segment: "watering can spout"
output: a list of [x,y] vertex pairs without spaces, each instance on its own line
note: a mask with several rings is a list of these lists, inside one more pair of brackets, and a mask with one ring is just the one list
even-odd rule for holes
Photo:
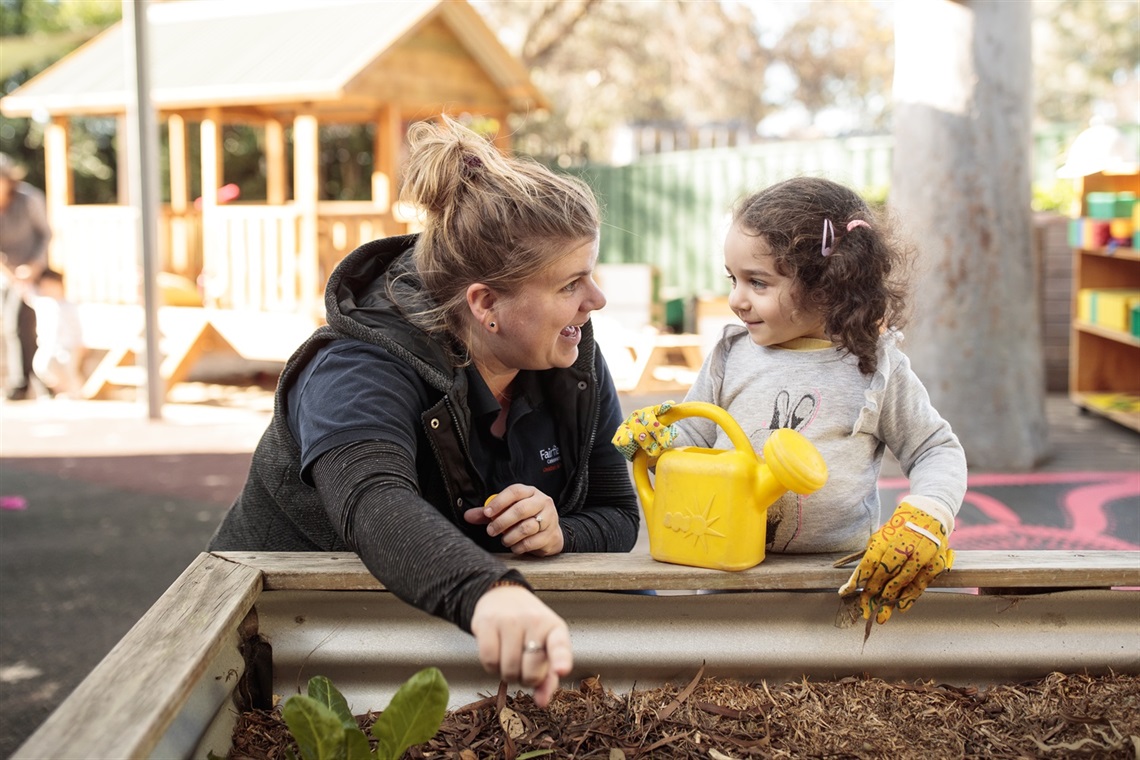
[[693,447],[668,449],[657,460],[655,484],[650,482],[648,454],[638,450],[633,461],[634,479],[646,519],[651,555],[659,561],[724,570],[742,570],[762,562],[766,538],[766,516],[769,506],[789,490],[806,496],[825,485],[828,470],[815,447],[801,434],[788,428],[774,431],[764,445],[764,458],[757,456],[747,436],[726,410],[706,402],[685,402],[672,407],[658,418],[665,425],[687,416],[709,417],[725,430],[735,448],[722,450]]

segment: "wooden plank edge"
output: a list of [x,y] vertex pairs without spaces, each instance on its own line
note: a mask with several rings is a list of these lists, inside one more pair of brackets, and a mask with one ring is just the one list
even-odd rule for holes
[[13,760],[36,758],[54,760],[63,757],[148,758],[208,667],[229,639],[226,634],[237,628],[262,591],[262,574],[257,568],[203,553],[183,572],[148,611],[13,755]]
[[[550,558],[503,557],[504,565],[518,569],[537,590],[808,590],[837,589],[850,576],[855,564],[842,568],[832,567],[839,554],[807,555],[769,555],[760,565],[737,573],[662,563],[640,553],[566,554]],[[1140,551],[1018,551],[958,550],[953,570],[937,578],[932,586],[948,588],[1028,589],[1140,587]],[[264,576],[264,590],[384,590],[383,585],[369,573],[354,553],[270,553],[218,552],[216,556],[257,568]]]

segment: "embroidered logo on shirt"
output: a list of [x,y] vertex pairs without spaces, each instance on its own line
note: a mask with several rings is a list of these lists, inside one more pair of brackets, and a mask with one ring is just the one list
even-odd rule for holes
[[550,472],[561,468],[561,460],[560,451],[557,445],[548,448],[538,450],[539,454],[544,463],[543,472]]

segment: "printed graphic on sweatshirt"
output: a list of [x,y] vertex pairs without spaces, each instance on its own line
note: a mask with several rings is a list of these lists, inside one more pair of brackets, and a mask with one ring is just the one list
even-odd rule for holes
[[[818,412],[821,400],[819,394],[813,391],[804,393],[793,401],[792,393],[785,389],[778,392],[774,400],[768,432],[783,428],[791,429],[802,433],[808,428]],[[785,517],[783,507],[786,500],[781,499],[770,507],[767,514],[766,543],[768,548],[773,548],[778,531]],[[790,536],[782,540],[780,550],[785,549],[798,532],[803,497],[798,495],[795,499],[796,516],[789,516],[793,529]],[[758,440],[761,430],[753,432],[751,440]]]

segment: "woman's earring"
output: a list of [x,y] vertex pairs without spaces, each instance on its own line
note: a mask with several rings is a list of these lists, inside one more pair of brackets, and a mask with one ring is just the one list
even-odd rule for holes
[[495,328],[496,327],[496,323],[494,321],[490,321],[489,323],[489,327],[491,328]]

